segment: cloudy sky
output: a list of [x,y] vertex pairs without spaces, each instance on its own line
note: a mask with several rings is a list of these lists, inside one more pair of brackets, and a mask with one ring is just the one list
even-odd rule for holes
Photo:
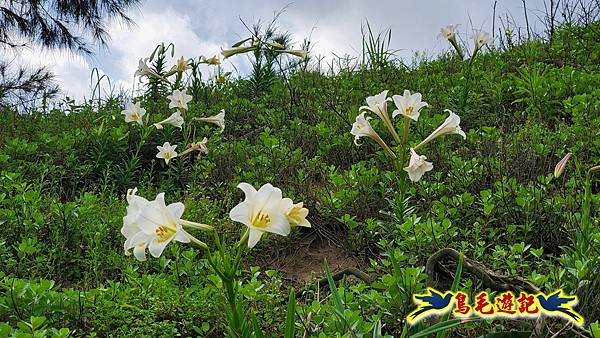
[[[219,53],[221,47],[227,47],[248,35],[240,19],[250,24],[259,19],[270,21],[276,11],[287,8],[279,21],[280,26],[291,33],[298,48],[304,38],[310,36],[313,45],[312,54],[324,56],[329,61],[333,54],[358,56],[361,46],[361,21],[368,20],[375,31],[392,28],[392,48],[401,50],[398,55],[409,61],[416,50],[433,55],[448,48],[448,44],[437,37],[440,27],[450,24],[460,24],[461,39],[469,39],[471,28],[492,30],[494,0],[385,0],[381,1],[349,0],[298,0],[294,2],[287,0],[236,1],[232,0],[147,0],[129,14],[137,24],[129,28],[117,22],[111,23],[109,30],[112,39],[107,49],[98,51],[93,58],[84,58],[65,52],[45,52],[35,49],[22,52],[18,58],[24,62],[47,66],[54,70],[65,93],[78,99],[90,96],[90,76],[92,68],[97,68],[109,77],[115,87],[131,90],[138,59],[148,56],[159,42],[174,42],[176,56],[196,57],[200,55],[211,56]],[[496,16],[509,14],[518,25],[524,26],[522,0],[497,0]],[[543,0],[526,0],[531,25],[540,30],[541,26],[535,17],[543,15]],[[247,67],[243,57],[225,61],[224,68],[232,68],[233,61],[242,74]]]

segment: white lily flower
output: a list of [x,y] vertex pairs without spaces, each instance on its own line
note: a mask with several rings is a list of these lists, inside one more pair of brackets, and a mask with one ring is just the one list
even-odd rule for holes
[[412,182],[416,182],[420,180],[424,173],[433,169],[433,163],[425,161],[427,157],[422,155],[418,155],[413,148],[410,149],[411,155],[408,166],[403,169],[408,173],[409,177]]
[[387,105],[388,99],[387,95],[389,90],[385,90],[380,93],[374,96],[370,96],[366,98],[367,106],[362,106],[359,108],[359,112],[365,110],[370,111],[376,114],[386,125],[388,129],[393,136],[396,142],[400,143],[400,139],[387,112]]
[[487,32],[480,30],[476,30],[474,35],[473,38],[475,46],[475,51],[477,51],[491,40],[491,36]]
[[178,157],[182,157],[187,155],[190,153],[197,151],[198,152],[197,159],[198,157],[199,159],[202,154],[208,154],[208,149],[206,145],[208,141],[209,140],[205,137],[199,142],[197,142],[189,144],[187,149],[184,151],[178,154]]
[[458,25],[448,25],[445,27],[441,28],[441,30],[439,36],[451,42],[457,43],[456,42],[456,36]]
[[231,72],[229,71],[222,74],[215,76],[215,81],[220,84],[224,84],[228,79],[231,74]]
[[284,198],[282,201],[281,206],[287,218],[290,223],[291,227],[300,226],[307,227],[311,227],[310,222],[306,218],[309,212],[309,209],[303,207],[303,202],[301,202],[294,204],[290,198]]
[[126,108],[126,109],[121,112],[121,114],[125,115],[125,122],[127,123],[132,122],[136,122],[140,125],[143,125],[143,116],[144,116],[146,112],[144,108],[142,108],[140,102],[136,103],[129,102]]
[[197,117],[193,119],[204,122],[211,123],[215,124],[221,128],[221,133],[225,128],[225,110],[223,109],[222,108],[219,114],[210,117],[202,118]]
[[419,148],[434,139],[448,134],[457,134],[461,136],[466,140],[466,135],[460,126],[460,117],[449,109],[445,109],[444,111],[450,114],[442,124],[435,130],[424,140],[414,148],[415,150]]
[[175,150],[177,146],[178,145],[175,145],[171,146],[169,142],[165,142],[162,146],[156,146],[159,151],[156,156],[156,158],[160,158],[165,160],[166,164],[168,164],[170,160],[178,156],[177,152]]
[[181,58],[177,60],[176,65],[173,66],[171,70],[171,72],[177,72],[182,73],[186,71],[186,70],[190,68],[189,64],[189,60],[184,59],[183,55]]
[[191,101],[192,100],[192,96],[187,94],[186,90],[185,89],[183,90],[174,90],[172,94],[166,97],[171,100],[170,101],[169,108],[175,108],[175,107],[186,110],[188,109],[187,103]]
[[393,119],[398,115],[402,115],[415,121],[418,121],[420,110],[424,107],[428,106],[427,102],[422,101],[422,97],[420,93],[415,93],[411,95],[410,90],[404,90],[403,95],[393,95],[392,98],[397,108],[392,114]]
[[[128,199],[132,198],[135,204],[128,207],[128,214],[124,218],[124,225],[121,231],[126,237],[125,249],[127,253],[132,248],[135,257],[140,261],[146,260],[145,251],[147,247],[152,256],[156,258],[160,257],[166,246],[173,240],[184,243],[189,243],[191,239],[189,234],[183,230],[180,219],[184,211],[185,207],[182,203],[174,203],[166,206],[164,199],[164,193],[158,194],[155,200],[150,202],[140,197],[135,196],[135,190],[134,194],[128,195]],[[130,223],[126,223],[126,217]]]
[[138,64],[138,68],[134,74],[134,76],[153,76],[157,75],[156,72],[149,67],[146,62],[147,62],[148,58],[144,58],[146,59],[140,59]]
[[351,134],[355,136],[354,143],[359,146],[358,140],[362,137],[369,137],[376,141],[387,153],[391,157],[395,159],[396,157],[395,155],[383,140],[376,132],[372,127],[369,122],[370,117],[365,117],[365,112],[363,112],[356,117],[356,121],[352,124]]
[[204,137],[201,141],[193,144],[192,147],[194,149],[198,151],[200,157],[200,154],[208,154],[208,149],[206,145],[208,141],[207,137]]
[[164,120],[154,124],[154,127],[158,129],[163,129],[163,126],[167,124],[172,125],[178,128],[182,129],[182,125],[183,125],[185,121],[182,115],[181,116],[181,112],[177,111],[177,112],[172,113],[168,118]]
[[221,63],[217,55],[212,56],[214,57],[208,58],[203,57],[203,59],[202,63],[204,63],[210,65],[220,65]]
[[139,217],[143,208],[150,202],[144,198],[136,195],[137,188],[127,190],[127,201],[128,202],[127,213],[123,218],[123,226],[121,229],[121,233],[127,239],[124,243],[124,249],[127,256],[131,255],[131,249],[133,249],[133,253],[136,258],[141,261],[145,260],[145,250],[146,246],[145,243],[139,243],[139,245],[133,245],[132,240],[136,234],[142,231],[141,230],[137,223]]
[[242,223],[248,227],[248,247],[252,248],[257,244],[261,237],[265,232],[269,232],[285,236],[289,234],[291,230],[290,223],[286,215],[281,207],[283,199],[281,190],[269,184],[263,185],[258,191],[248,183],[241,182],[237,187],[241,189],[245,194],[245,199],[231,210],[229,214],[231,220]]

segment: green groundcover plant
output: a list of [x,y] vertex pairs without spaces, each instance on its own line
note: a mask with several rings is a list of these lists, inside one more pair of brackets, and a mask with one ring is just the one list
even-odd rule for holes
[[[563,24],[547,39],[518,40],[509,26],[499,38],[475,29],[466,39],[455,24],[441,28],[440,38],[452,49],[432,59],[416,55],[412,65],[395,58],[384,35],[363,29],[363,60],[338,59],[326,67],[304,47],[295,49],[288,36],[267,27],[223,50],[221,56],[176,57],[176,45],[162,43],[137,65],[135,95],[99,95],[102,81],[97,70],[93,98],[79,105],[69,99],[51,109],[46,105],[24,113],[4,107],[0,115],[0,337],[174,337],[465,337],[600,336],[600,247],[598,178],[600,151],[600,25],[592,20],[583,24]],[[556,317],[508,319],[457,318],[448,314],[430,317],[411,326],[405,318],[416,308],[412,298],[435,283],[441,290],[462,291],[472,300],[481,291],[500,294],[486,283],[486,276],[532,285],[541,292],[563,291],[578,296],[577,311],[586,319],[581,327]],[[247,55],[254,65],[254,76],[236,79],[220,68],[227,58]],[[452,249],[458,256],[431,265],[431,258],[442,249]]]

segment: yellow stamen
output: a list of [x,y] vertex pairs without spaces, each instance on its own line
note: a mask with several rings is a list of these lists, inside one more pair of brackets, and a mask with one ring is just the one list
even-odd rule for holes
[[260,210],[259,212],[255,214],[251,221],[252,225],[253,225],[258,228],[266,228],[270,223],[270,219],[269,215]]
[[172,227],[165,225],[161,225],[157,227],[155,231],[157,236],[158,242],[160,243],[164,242],[168,240],[176,233],[176,229]]

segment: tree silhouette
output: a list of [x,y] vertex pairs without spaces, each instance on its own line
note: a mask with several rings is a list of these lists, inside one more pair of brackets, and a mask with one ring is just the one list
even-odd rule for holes
[[[140,0],[8,0],[2,2],[0,6],[0,45],[4,51],[17,49],[26,46],[39,46],[50,49],[59,48],[64,48],[76,53],[88,55],[93,54],[93,46],[106,46],[109,39],[107,25],[111,19],[117,19],[127,24],[131,24],[132,20],[125,14],[128,10],[139,5]],[[13,103],[31,101],[21,96],[26,95],[37,97],[43,94],[52,94],[56,92],[52,74],[46,69],[28,70],[20,66],[16,71],[11,71],[11,63],[0,59],[0,106],[5,105],[7,100]],[[10,98],[10,94],[19,96]]]

